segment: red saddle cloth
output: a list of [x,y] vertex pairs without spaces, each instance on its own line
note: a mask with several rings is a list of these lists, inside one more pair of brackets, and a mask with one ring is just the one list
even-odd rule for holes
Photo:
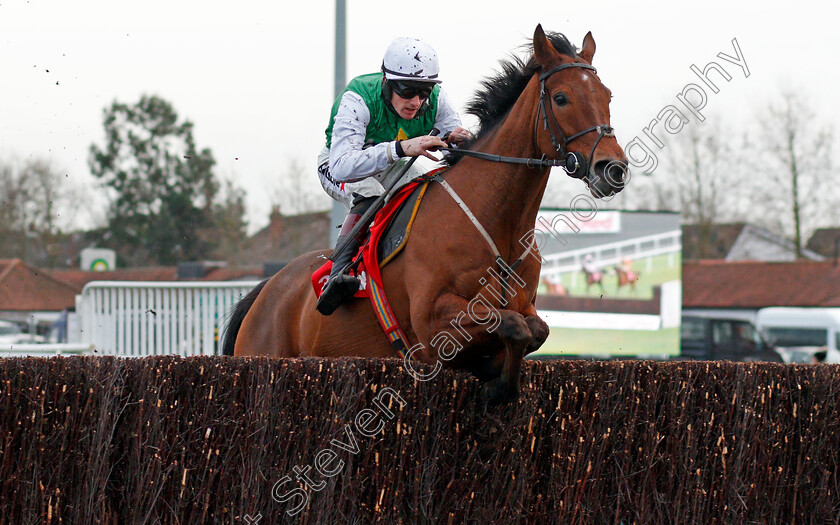
[[[410,343],[389,305],[383,289],[378,254],[380,241],[387,231],[390,224],[399,213],[401,207],[421,184],[430,184],[428,178],[446,168],[441,168],[427,174],[423,180],[410,183],[399,190],[375,216],[371,226],[369,239],[360,249],[355,258],[359,263],[353,273],[359,276],[361,281],[360,290],[356,293],[356,297],[369,297],[375,315],[385,335],[398,355],[403,359]],[[312,274],[312,284],[316,294],[319,298],[328,279],[333,263],[329,261]],[[382,264],[386,264],[402,247],[407,239],[411,221],[409,221],[404,239]],[[413,210],[415,214],[426,188],[420,188]]]
[[[357,260],[361,255],[362,259],[351,274],[359,276],[361,283],[360,289],[354,297],[370,297],[368,279],[374,279],[379,288],[382,289],[382,283],[380,269],[377,260],[377,252],[380,239],[399,210],[401,205],[422,182],[412,182],[403,187],[375,216],[370,228],[370,236],[366,243],[360,248],[354,260]],[[311,280],[316,296],[320,296],[328,280],[332,267],[333,262],[328,260],[312,274]]]

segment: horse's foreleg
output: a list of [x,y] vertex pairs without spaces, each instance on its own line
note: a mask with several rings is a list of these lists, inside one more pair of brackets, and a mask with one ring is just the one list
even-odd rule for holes
[[532,335],[532,339],[528,343],[525,350],[525,355],[532,353],[540,348],[547,338],[549,334],[549,326],[537,314],[536,307],[532,304],[523,312],[526,324]]
[[484,395],[487,402],[492,405],[496,405],[512,401],[518,398],[520,389],[520,379],[522,363],[527,348],[533,337],[525,317],[518,313],[508,310],[502,310],[509,315],[503,315],[498,329],[505,346],[505,354],[501,375],[496,379],[484,385]]
[[[417,321],[413,323],[421,339],[430,340],[433,348],[439,346],[438,355],[444,359],[457,359],[461,366],[473,370],[480,380],[493,379],[484,386],[485,398],[492,404],[497,404],[515,399],[519,393],[519,379],[522,361],[527,347],[534,337],[524,316],[518,312],[496,308],[483,301],[469,301],[454,294],[446,294],[436,299],[432,316],[421,330]],[[464,345],[458,352],[462,356],[442,355],[443,345],[452,337],[442,337],[444,333],[452,335],[453,327],[457,327],[456,331]],[[498,348],[500,339],[504,347],[500,355],[489,349],[488,361],[469,363],[468,359],[477,357],[481,359],[483,348]]]

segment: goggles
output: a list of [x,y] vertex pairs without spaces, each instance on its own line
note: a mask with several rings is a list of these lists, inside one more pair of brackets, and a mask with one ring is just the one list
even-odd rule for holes
[[420,82],[400,81],[391,81],[393,91],[401,98],[408,100],[412,99],[417,96],[422,100],[427,100],[430,96],[434,86],[432,84]]

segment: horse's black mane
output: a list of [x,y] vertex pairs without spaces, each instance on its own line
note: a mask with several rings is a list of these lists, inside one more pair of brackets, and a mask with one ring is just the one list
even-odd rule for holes
[[[533,56],[533,44],[529,43],[525,47],[530,51],[527,62],[515,55],[506,60],[500,62],[501,71],[494,75],[483,80],[480,87],[475,93],[466,108],[466,112],[477,117],[479,121],[479,129],[475,135],[476,139],[495,126],[506,115],[520,95],[533,75],[540,68]],[[555,49],[560,53],[575,58],[577,54],[577,50],[562,33],[547,32],[546,35]]]

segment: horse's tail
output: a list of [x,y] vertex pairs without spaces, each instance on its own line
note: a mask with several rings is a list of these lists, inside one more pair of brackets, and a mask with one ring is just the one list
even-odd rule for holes
[[234,355],[234,348],[236,339],[244,319],[259,294],[268,282],[268,278],[260,283],[236,304],[235,308],[230,318],[225,331],[222,348],[223,355]]

